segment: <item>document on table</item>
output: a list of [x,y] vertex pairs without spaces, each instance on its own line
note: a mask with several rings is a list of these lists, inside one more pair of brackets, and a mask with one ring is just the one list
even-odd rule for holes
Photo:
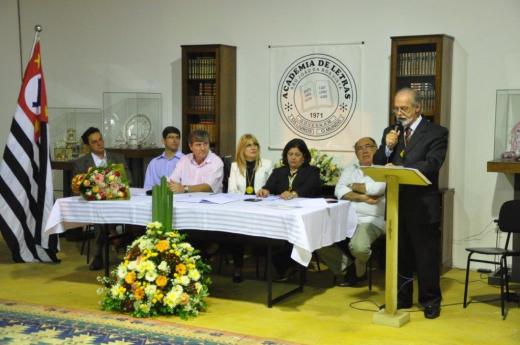
[[251,196],[239,194],[215,193],[185,193],[181,194],[174,194],[174,202],[204,203],[224,204],[226,203],[243,200],[246,198],[250,198]]

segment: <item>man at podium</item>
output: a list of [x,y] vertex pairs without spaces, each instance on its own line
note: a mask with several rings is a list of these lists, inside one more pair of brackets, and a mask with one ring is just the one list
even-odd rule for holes
[[421,100],[416,91],[406,87],[395,94],[393,111],[396,117],[397,125],[388,127],[384,131],[381,144],[374,156],[374,164],[402,166],[417,169],[431,181],[431,186],[400,185],[399,192],[398,292],[398,308],[410,308],[413,303],[413,277],[414,269],[417,274],[419,290],[419,302],[424,308],[424,317],[432,319],[440,315],[441,292],[440,287],[440,238],[441,204],[438,183],[439,171],[445,159],[448,141],[448,129],[433,123],[421,116]]

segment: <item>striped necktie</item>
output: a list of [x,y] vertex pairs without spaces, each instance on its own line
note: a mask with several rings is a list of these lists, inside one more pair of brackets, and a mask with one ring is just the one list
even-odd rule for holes
[[408,146],[411,136],[412,130],[410,127],[406,127],[405,129],[405,133],[404,137],[405,141],[405,146]]

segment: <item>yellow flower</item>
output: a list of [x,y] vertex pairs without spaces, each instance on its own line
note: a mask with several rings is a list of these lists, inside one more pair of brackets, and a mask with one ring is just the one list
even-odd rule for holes
[[187,269],[185,265],[181,263],[177,265],[176,266],[176,272],[181,275],[184,275],[185,274]]
[[96,186],[95,185],[92,189],[92,190],[94,193],[98,193],[99,192],[99,188]]
[[165,287],[168,281],[166,277],[167,276],[160,275],[162,276],[157,277],[155,281],[156,285],[160,287]]
[[84,180],[83,183],[83,185],[87,187],[90,186],[90,181],[88,180]]
[[114,175],[110,175],[109,177],[109,181],[113,182],[112,181],[116,178],[115,177]]
[[131,284],[135,282],[136,278],[136,273],[132,271],[130,272],[128,272],[125,278],[125,282],[128,284]]

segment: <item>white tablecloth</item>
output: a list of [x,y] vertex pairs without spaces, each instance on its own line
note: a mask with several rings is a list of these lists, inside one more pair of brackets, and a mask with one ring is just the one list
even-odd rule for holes
[[[347,201],[323,205],[311,205],[302,202],[300,207],[297,199],[286,202],[281,200],[256,202],[238,201],[222,204],[174,202],[173,217],[174,227],[179,230],[188,229],[211,230],[275,239],[286,240],[294,245],[291,257],[300,264],[307,266],[314,250],[345,239],[357,224],[357,217],[351,203]],[[62,233],[68,229],[83,224],[99,223],[147,225],[151,220],[152,201],[150,196],[138,195],[134,193],[130,201],[86,201],[79,197],[57,198],[45,227],[45,232],[51,234]]]

